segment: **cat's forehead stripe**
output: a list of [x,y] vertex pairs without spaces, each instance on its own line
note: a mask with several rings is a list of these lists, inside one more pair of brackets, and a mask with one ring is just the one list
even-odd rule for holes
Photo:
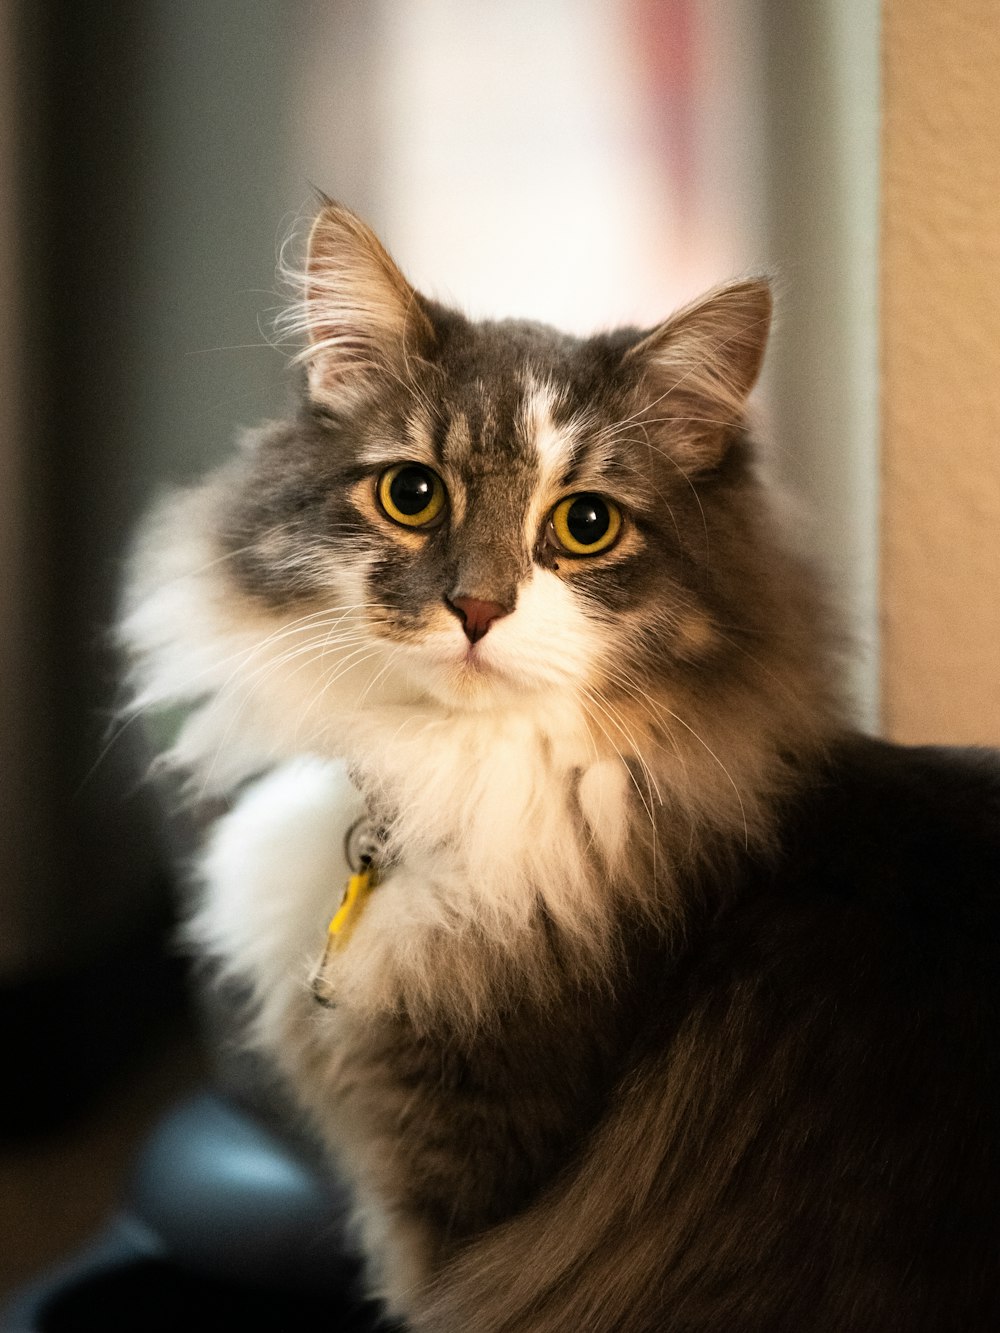
[[526,390],[521,412],[524,437],[537,455],[540,478],[543,485],[557,487],[572,463],[575,450],[575,435],[569,423],[557,423],[554,415],[563,397],[550,381],[530,382]]

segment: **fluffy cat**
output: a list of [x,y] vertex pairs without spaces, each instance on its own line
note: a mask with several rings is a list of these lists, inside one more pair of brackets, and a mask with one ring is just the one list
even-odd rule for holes
[[[760,280],[724,286],[650,331],[624,330],[580,340],[528,322],[474,323],[415,292],[363,222],[327,201],[312,228],[299,312],[307,380],[296,417],[258,430],[228,467],[160,507],[136,553],[122,633],[134,660],[135,707],[192,707],[171,757],[203,791],[241,791],[209,840],[193,937],[253,994],[255,1040],[276,1062],[355,1192],[372,1287],[412,1328],[440,1333],[614,1333],[985,1329],[1000,1326],[997,981],[1000,779],[987,757],[900,751],[849,732],[837,700],[827,623],[810,576],[781,540],[746,425],[747,402],[764,356],[771,297]],[[349,873],[343,840],[360,815],[374,831],[377,883],[326,954],[313,992],[327,925]]]

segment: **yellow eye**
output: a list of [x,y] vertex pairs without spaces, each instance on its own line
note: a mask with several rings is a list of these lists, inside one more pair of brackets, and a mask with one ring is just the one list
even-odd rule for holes
[[618,538],[622,524],[621,512],[613,503],[596,494],[584,493],[565,498],[557,504],[551,515],[549,533],[554,545],[566,554],[581,556],[594,555],[608,550]]
[[445,488],[441,480],[434,472],[420,464],[404,463],[390,468],[380,476],[377,486],[378,500],[385,515],[394,522],[410,528],[424,528],[432,526],[443,517],[447,498]]

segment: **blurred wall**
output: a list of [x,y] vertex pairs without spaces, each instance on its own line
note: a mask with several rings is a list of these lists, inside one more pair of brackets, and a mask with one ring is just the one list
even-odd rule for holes
[[0,473],[4,479],[0,491],[0,764],[0,978],[17,965],[27,932],[24,924],[32,894],[33,866],[40,845],[31,796],[33,769],[31,735],[38,701],[32,686],[36,673],[34,645],[29,637],[32,573],[27,535],[30,506],[27,457],[23,432],[23,351],[20,324],[22,294],[19,273],[18,211],[20,196],[14,10],[7,4],[0,6],[0,178],[5,183],[0,195]]
[[883,711],[888,733],[899,740],[1000,743],[1000,13],[994,0],[886,0],[884,13],[883,320]]
[[236,428],[281,412],[288,392],[283,363],[256,322],[275,306],[275,251],[287,224],[290,197],[299,202],[306,188],[298,175],[288,188],[284,98],[298,29],[282,1],[112,0],[85,7],[72,0],[0,3],[0,636],[0,985],[104,957],[164,910],[168,859],[158,845],[162,816],[140,778],[148,762],[140,727],[118,723],[120,663],[110,643],[125,552],[140,514],[167,483],[188,479],[229,450]]
[[770,256],[777,282],[776,324],[766,365],[774,416],[775,472],[808,507],[804,534],[811,555],[821,563],[847,635],[847,677],[858,722],[872,731],[879,726],[878,552],[879,534],[879,465],[878,262],[880,82],[879,59],[880,0],[760,0],[760,22],[765,38]]

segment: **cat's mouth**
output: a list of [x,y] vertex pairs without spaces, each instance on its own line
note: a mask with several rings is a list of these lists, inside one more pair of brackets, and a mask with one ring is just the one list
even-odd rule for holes
[[504,674],[498,667],[495,661],[487,660],[486,654],[479,644],[469,644],[459,661],[462,669],[481,675]]
[[449,679],[460,691],[472,687],[484,686],[492,682],[500,683],[512,680],[512,674],[497,659],[497,655],[478,643],[469,644],[439,660]]
[[411,661],[424,685],[433,696],[449,706],[470,706],[474,708],[504,704],[521,697],[530,685],[511,663],[502,661],[503,656],[495,647],[484,642],[464,643],[460,646],[453,644],[426,645]]

